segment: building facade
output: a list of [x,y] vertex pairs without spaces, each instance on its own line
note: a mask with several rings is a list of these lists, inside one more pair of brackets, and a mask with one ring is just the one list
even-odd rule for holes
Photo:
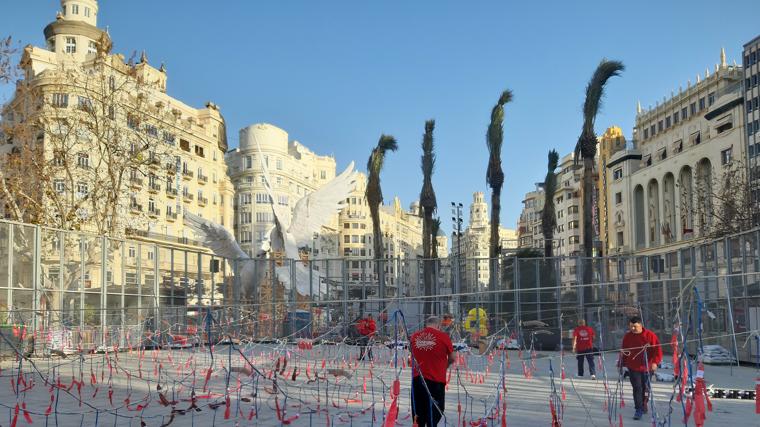
[[[456,233],[452,234],[452,259],[457,259],[460,265],[459,269],[460,273],[460,292],[476,292],[488,288],[490,283],[490,266],[489,262],[490,242],[490,218],[488,212],[488,206],[483,192],[475,192],[470,207],[469,224],[459,237]],[[515,230],[500,227],[499,231],[500,243],[503,252],[509,252],[518,248],[518,234]],[[457,241],[458,237],[462,241]]]
[[753,217],[753,225],[757,226],[760,222],[760,216],[758,206],[760,202],[760,35],[743,45],[744,94],[745,100],[745,132],[747,140],[746,150],[749,181],[754,212]]
[[[192,243],[193,236],[187,234],[182,224],[182,213],[187,210],[232,229],[232,203],[233,191],[224,160],[227,144],[225,123],[218,106],[210,102],[204,108],[196,109],[170,96],[166,91],[167,75],[165,67],[155,68],[149,64],[145,52],[137,63],[112,52],[109,33],[97,27],[98,2],[94,0],[62,0],[56,20],[45,28],[46,47],[25,46],[20,65],[25,78],[18,83],[15,97],[3,108],[3,129],[9,139],[3,150],[10,157],[7,170],[20,167],[33,183],[26,183],[20,178],[16,189],[37,188],[36,192],[28,193],[40,208],[35,212],[28,208],[17,216],[8,199],[0,207],[7,218],[28,222],[36,222],[121,237],[125,235],[151,240],[171,241],[178,244]],[[14,200],[22,209],[32,204]],[[41,211],[56,213],[46,218]]]
[[[267,168],[276,200],[272,201],[282,206],[293,209],[299,199],[318,189],[336,177],[336,163],[334,157],[317,155],[299,142],[290,140],[286,131],[269,124],[255,124],[240,130],[239,147],[227,153],[226,158],[230,176],[235,190],[234,227],[236,240],[240,243],[242,249],[252,257],[259,256],[263,242],[268,239],[268,235],[274,225],[274,217],[264,185],[263,167]],[[315,241],[315,250],[324,256],[338,257],[335,236],[337,231],[337,218],[330,224],[326,224],[325,229]]]
[[723,52],[714,72],[706,71],[703,78],[698,75],[696,84],[688,86],[650,110],[637,112],[633,147],[613,154],[606,166],[610,255],[634,253],[639,254],[653,253],[685,245],[697,238],[709,237],[717,225],[716,213],[723,209],[718,193],[732,183],[722,182],[730,171],[744,166],[740,165],[745,158],[744,127],[745,120],[743,88],[744,72],[741,67],[727,65]]
[[597,150],[597,171],[598,175],[597,188],[597,193],[598,197],[597,202],[599,229],[599,239],[601,243],[602,256],[607,256],[609,248],[610,233],[608,219],[610,203],[608,196],[608,177],[606,171],[606,166],[609,162],[613,154],[626,149],[626,140],[621,128],[617,126],[612,126],[607,128],[604,134],[598,138],[599,142]]
[[542,228],[542,213],[545,201],[545,193],[543,183],[537,183],[534,191],[527,192],[522,202],[523,206],[518,222],[517,232],[518,234],[518,247],[522,249],[527,248],[537,249],[543,251],[544,245],[544,240]]

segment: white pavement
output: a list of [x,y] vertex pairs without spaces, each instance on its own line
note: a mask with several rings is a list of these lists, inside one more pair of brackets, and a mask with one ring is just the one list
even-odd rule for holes
[[[243,354],[267,377],[279,366],[276,388],[272,380],[242,372],[247,364],[239,353],[231,346],[217,346],[212,354],[205,348],[103,354],[50,359],[34,359],[36,369],[27,360],[20,364],[23,375],[19,376],[18,361],[5,360],[0,366],[0,426],[11,425],[17,403],[21,404],[16,425],[55,426],[142,426],[221,426],[249,425],[264,426],[325,426],[329,421],[332,426],[381,426],[387,409],[388,388],[396,377],[393,365],[394,351],[376,345],[374,363],[356,361],[357,347],[342,345],[325,345],[302,351],[295,347],[257,344],[241,348]],[[518,351],[508,351],[509,367],[505,372],[507,388],[507,426],[551,425],[549,363],[555,369],[557,393],[561,395],[561,383],[566,391],[562,426],[609,426],[603,375],[599,371],[597,380],[574,378],[576,362],[572,354],[564,357],[566,380],[560,382],[560,356],[557,352],[523,353],[526,370],[535,365],[531,378],[527,378]],[[500,379],[500,352],[494,351],[488,356],[466,355],[466,365],[459,365],[459,382],[453,370],[446,401],[447,426],[463,425],[457,410],[459,402],[467,424],[484,416],[494,404]],[[760,415],[755,415],[755,401],[713,399],[713,413],[708,413],[706,425],[760,426]],[[753,389],[757,371],[753,368],[720,366],[707,366],[705,382],[724,388]],[[398,353],[401,388],[399,425],[411,425],[409,414],[409,368],[404,368],[407,355],[403,350]],[[657,413],[661,418],[668,413],[673,383],[653,383]],[[651,418],[634,422],[630,384],[623,383],[625,408],[619,409],[625,426],[652,425]],[[614,367],[615,355],[607,355],[606,362],[610,389],[615,390],[618,378]],[[683,425],[681,404],[674,401],[671,426]],[[485,421],[487,426],[501,426],[499,415]],[[192,405],[193,389],[197,408],[181,413]],[[31,424],[24,418],[23,403],[31,420]],[[45,415],[53,397],[50,415]],[[228,366],[237,367],[229,374]]]

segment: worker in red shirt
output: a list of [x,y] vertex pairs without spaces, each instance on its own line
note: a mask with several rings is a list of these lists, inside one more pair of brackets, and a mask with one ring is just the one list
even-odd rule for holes
[[370,339],[376,334],[376,323],[371,314],[368,314],[365,318],[358,320],[357,329],[360,335],[359,341],[360,347],[360,353],[359,360],[363,360],[366,354],[371,361],[373,358],[372,352],[369,343]]
[[411,393],[413,402],[413,417],[416,417],[418,427],[435,427],[443,416],[445,397],[445,391],[447,372],[449,366],[454,363],[455,359],[452,343],[448,335],[440,330],[441,324],[439,317],[431,316],[425,321],[425,328],[414,333],[410,339],[410,346],[412,357],[413,376]]
[[593,328],[586,325],[585,319],[578,319],[578,325],[573,331],[573,351],[576,355],[578,370],[578,377],[584,377],[584,359],[586,359],[589,366],[589,371],[592,381],[596,379],[595,373],[594,352],[594,344],[595,332]]
[[629,331],[623,337],[619,366],[628,368],[630,381],[633,389],[633,396],[635,407],[634,419],[638,421],[647,410],[647,403],[650,390],[650,374],[656,370],[663,357],[663,352],[656,334],[644,328],[640,317],[634,316],[629,319]]

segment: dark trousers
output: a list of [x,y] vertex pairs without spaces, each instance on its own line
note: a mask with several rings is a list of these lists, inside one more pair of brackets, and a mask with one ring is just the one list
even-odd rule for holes
[[[444,411],[445,395],[445,383],[441,383],[425,379],[420,375],[413,378],[412,387],[412,394],[413,404],[412,411],[413,417],[417,416],[418,427],[436,427],[441,419]],[[431,404],[430,397],[435,401],[436,405]],[[427,390],[424,386],[427,385]]]
[[356,341],[360,346],[360,351],[359,360],[364,360],[365,355],[370,359],[368,360],[373,360],[372,350],[369,344],[369,336],[362,336]]
[[638,411],[644,411],[648,402],[649,392],[649,374],[646,372],[640,372],[629,370],[629,377],[633,390],[633,396],[635,408]]
[[578,370],[578,376],[584,376],[584,359],[588,361],[590,375],[595,375],[594,349],[587,349],[589,350],[577,351],[576,355]]

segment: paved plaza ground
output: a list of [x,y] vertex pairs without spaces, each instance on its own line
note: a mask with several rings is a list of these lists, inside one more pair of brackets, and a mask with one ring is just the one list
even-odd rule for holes
[[[304,426],[381,426],[388,407],[388,389],[399,371],[401,386],[399,425],[410,426],[409,369],[405,366],[406,352],[375,346],[373,363],[357,360],[358,348],[346,345],[323,345],[304,350],[293,345],[251,344],[239,348],[221,345],[210,352],[205,348],[137,351],[33,360],[34,364],[9,360],[2,362],[0,397],[0,426],[12,425],[16,404],[20,404],[16,425],[103,426],[230,426],[241,425],[274,426],[286,424]],[[563,426],[609,426],[604,380],[575,379],[575,357],[565,355],[566,380],[560,380],[560,354],[555,352],[523,353],[509,350],[509,366],[504,373],[507,385],[507,426],[552,425],[549,404],[551,389],[550,362],[556,373],[557,396],[565,389]],[[486,356],[463,354],[458,381],[453,370],[446,401],[446,425],[461,425],[491,414],[485,425],[501,426],[501,416],[487,410],[494,406],[501,374],[501,352],[495,349]],[[707,425],[759,426],[754,400],[713,399],[713,413],[707,413]],[[707,366],[705,382],[724,388],[753,389],[757,370],[747,367]],[[673,383],[654,383],[654,393],[658,416],[667,415]],[[633,409],[629,382],[624,381],[625,408],[619,409],[625,426],[652,425],[651,419],[632,421]],[[615,355],[606,356],[609,388],[617,388],[617,374],[614,368]],[[682,411],[680,404],[673,402],[672,425],[681,425]],[[246,374],[246,357],[266,377]],[[268,377],[278,368],[277,389]],[[398,356],[398,372],[393,369],[394,356]],[[193,404],[193,390],[197,409],[189,409]],[[462,406],[461,417],[457,409],[460,402]],[[613,426],[620,425],[616,415]]]

